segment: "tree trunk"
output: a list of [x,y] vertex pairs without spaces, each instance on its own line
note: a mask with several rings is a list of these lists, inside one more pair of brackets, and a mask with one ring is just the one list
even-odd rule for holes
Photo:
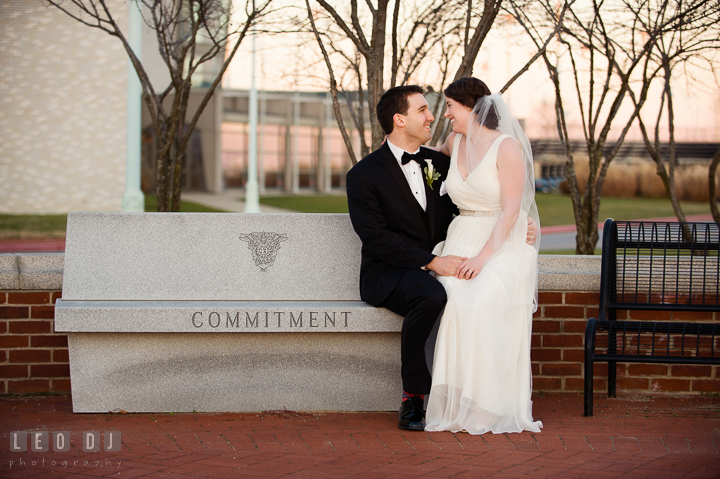
[[585,255],[593,255],[599,238],[598,229],[598,215],[602,185],[597,183],[598,171],[602,156],[602,148],[597,145],[591,143],[588,147],[589,155],[589,170],[588,181],[586,185],[582,203],[580,210],[581,216],[578,223],[576,242],[576,254]]
[[664,67],[667,83],[665,92],[667,101],[669,140],[669,173],[666,188],[675,214],[680,222],[686,222],[686,218],[681,208],[675,189],[675,168],[677,164],[676,147],[676,143],[674,133],[674,108],[672,98],[672,93],[670,85],[670,75],[671,73],[668,60],[665,58]]
[[720,214],[718,211],[717,203],[715,197],[716,184],[715,183],[715,177],[717,168],[720,163],[720,148],[714,156],[709,167],[709,198],[710,208],[714,221],[720,226]]
[[171,149],[173,141],[165,131],[163,136],[157,139],[158,143],[158,147],[156,177],[157,212],[166,212],[170,211],[169,196],[169,185],[172,157]]
[[384,140],[385,135],[376,117],[376,107],[383,93],[384,65],[386,33],[387,11],[389,0],[379,0],[378,5],[374,13],[370,55],[366,57],[368,86],[368,111],[371,125],[372,141],[372,150],[378,149]]
[[179,212],[180,208],[182,181],[182,177],[185,159],[185,150],[182,146],[182,142],[180,138],[176,138],[175,156],[173,160],[172,192],[170,212]]
[[[676,154],[674,131],[674,113],[670,87],[670,69],[666,57],[664,66],[665,76],[665,83],[661,103],[655,124],[654,137],[654,144],[650,142],[648,132],[642,119],[638,114],[638,122],[646,149],[648,153],[656,164],[656,172],[662,182],[674,212],[679,222],[686,222],[686,218],[678,200],[675,189],[674,174],[677,161]],[[660,146],[659,128],[665,99],[668,99],[667,109],[668,113],[669,147],[670,151],[669,166],[669,174],[666,169],[662,156]]]
[[[464,53],[459,67],[455,74],[453,81],[472,75],[473,67],[480,49],[496,18],[500,10],[502,0],[484,0],[483,12],[474,31],[472,38],[468,38],[472,6],[472,1],[468,1],[468,5],[466,31],[466,43]],[[447,119],[443,117],[435,121],[439,122],[431,139],[429,144],[439,146],[450,132],[446,132]]]
[[668,174],[661,157],[653,157],[653,159],[656,163],[656,174],[660,177],[672,206],[675,215],[679,222],[686,222],[686,218],[680,206],[675,190],[673,177]]

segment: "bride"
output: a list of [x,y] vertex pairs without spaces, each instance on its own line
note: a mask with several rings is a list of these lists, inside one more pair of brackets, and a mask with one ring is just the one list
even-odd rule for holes
[[445,185],[450,196],[461,212],[449,226],[446,242],[438,244],[433,254],[466,257],[454,276],[438,277],[447,292],[448,301],[439,325],[432,370],[432,386],[427,408],[426,431],[466,431],[472,434],[539,431],[543,423],[532,418],[530,344],[533,312],[537,309],[537,251],[539,238],[532,247],[525,243],[528,215],[535,220],[538,234],[540,230],[534,198],[534,175],[530,145],[527,137],[501,96],[492,94],[483,82],[474,78],[462,78],[449,85],[445,92],[447,103],[446,118],[450,119],[454,131],[440,150],[451,156],[451,165]]

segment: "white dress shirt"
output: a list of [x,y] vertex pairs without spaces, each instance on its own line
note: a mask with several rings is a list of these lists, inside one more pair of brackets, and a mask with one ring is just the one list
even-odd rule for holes
[[[423,173],[421,166],[415,161],[411,161],[404,165],[402,163],[402,157],[405,151],[391,143],[389,139],[387,141],[388,145],[396,159],[407,180],[411,190],[414,196],[424,211],[426,211],[427,205],[427,201],[425,191]],[[413,154],[417,153],[421,150],[419,149],[414,152],[407,152]]]

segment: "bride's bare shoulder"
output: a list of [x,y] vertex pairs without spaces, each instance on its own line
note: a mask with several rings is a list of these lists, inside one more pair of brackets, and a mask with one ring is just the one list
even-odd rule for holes
[[522,150],[518,142],[513,138],[509,136],[501,140],[499,145],[497,158],[498,162],[503,161],[517,162],[518,161],[522,162]]

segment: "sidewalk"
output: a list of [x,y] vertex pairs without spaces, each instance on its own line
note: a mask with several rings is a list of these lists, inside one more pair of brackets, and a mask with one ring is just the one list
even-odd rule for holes
[[0,253],[62,253],[65,249],[65,239],[0,239]]
[[[196,192],[188,192],[182,194],[182,199],[188,201],[210,207],[224,210],[230,212],[245,212],[245,204],[242,200],[244,193],[244,189],[228,189],[218,193]],[[260,209],[262,213],[285,213],[293,211],[261,204]]]
[[[467,434],[410,432],[397,429],[397,413],[337,413],[315,414],[275,411],[258,414],[223,413],[205,414],[72,414],[70,397],[1,398],[0,403],[1,442],[0,451],[0,477],[157,477],[180,478],[203,477],[295,477],[299,478],[400,477],[514,478],[518,477],[605,478],[627,477],[638,478],[720,478],[720,399],[711,397],[627,397],[610,400],[598,394],[595,399],[595,418],[582,418],[582,395],[534,395],[534,417],[545,422],[541,434],[532,433],[473,436]],[[9,452],[10,431],[69,431],[72,443],[71,452]],[[86,453],[78,450],[83,431],[112,431],[122,433],[122,451],[114,453]]]

